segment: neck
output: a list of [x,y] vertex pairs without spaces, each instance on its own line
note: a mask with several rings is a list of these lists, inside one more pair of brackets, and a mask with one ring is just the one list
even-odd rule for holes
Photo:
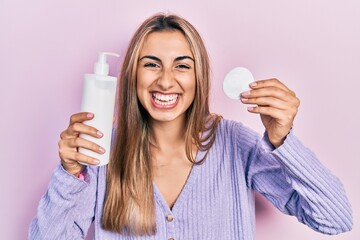
[[184,146],[185,142],[185,117],[182,117],[169,122],[153,121],[151,123],[151,127],[152,137],[154,142],[156,146],[159,150],[163,150],[180,146]]
[[[152,167],[154,168],[154,175],[159,174],[155,172],[164,168],[162,167],[176,166],[191,165],[186,155],[185,123],[185,118],[181,119],[177,119],[173,121],[169,122],[152,122],[151,124],[152,140],[153,144],[151,148]],[[196,155],[196,150],[192,154]]]

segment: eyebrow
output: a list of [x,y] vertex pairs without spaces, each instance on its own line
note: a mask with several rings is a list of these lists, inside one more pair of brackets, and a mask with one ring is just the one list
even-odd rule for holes
[[185,59],[189,59],[195,62],[194,59],[189,56],[180,56],[176,58],[175,57],[175,61],[180,61]]
[[[142,57],[138,60],[141,61],[143,59],[148,58],[155,61],[161,62],[161,58],[160,60],[158,57],[150,55],[147,55]],[[175,60],[176,61],[180,61],[185,59],[189,59],[195,62],[193,58],[189,56],[178,56],[180,57],[176,57]]]

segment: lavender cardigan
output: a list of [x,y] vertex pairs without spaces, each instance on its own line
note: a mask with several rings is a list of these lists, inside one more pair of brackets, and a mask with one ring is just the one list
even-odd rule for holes
[[[154,191],[157,231],[156,235],[139,237],[122,235],[101,229],[101,219],[106,187],[106,167],[87,167],[83,181],[67,173],[60,165],[55,169],[47,190],[40,202],[37,213],[30,226],[29,239],[69,240],[74,239],[84,239],[90,225],[94,220],[96,240],[151,239],[182,239],[187,240],[196,239],[251,240],[255,239],[254,191],[261,193],[277,208],[283,213],[296,216],[299,221],[320,232],[328,234],[337,234],[352,229],[351,209],[342,185],[317,159],[311,151],[303,146],[299,140],[290,132],[283,145],[276,149],[270,144],[266,135],[262,138],[240,123],[222,119],[216,132],[216,140],[210,151],[204,164],[194,166],[182,191],[171,210],[154,183]],[[205,153],[200,151],[196,159],[201,159]]]

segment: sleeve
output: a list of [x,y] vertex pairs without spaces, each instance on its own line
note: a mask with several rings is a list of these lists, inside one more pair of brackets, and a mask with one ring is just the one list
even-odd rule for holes
[[330,173],[330,171],[323,166],[312,151],[307,148],[294,136],[292,130],[288,135],[282,145],[276,149],[271,144],[266,133],[262,139],[249,132],[252,130],[245,130],[251,135],[254,143],[250,152],[247,156],[246,177],[248,187],[260,193],[272,203],[277,208],[283,213],[296,216],[298,220],[316,231],[330,235],[337,234],[352,230],[352,218],[351,207],[347,198],[342,184],[337,177]]
[[84,180],[79,179],[68,173],[60,164],[53,173],[47,191],[41,199],[35,216],[30,225],[28,239],[33,240],[43,240],[47,239],[51,240],[56,239],[60,240],[85,239],[88,229],[94,218],[96,197],[97,179],[97,174],[98,168],[88,166],[83,170]]

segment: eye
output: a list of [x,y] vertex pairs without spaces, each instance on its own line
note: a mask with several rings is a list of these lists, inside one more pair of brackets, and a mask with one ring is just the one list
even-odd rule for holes
[[154,68],[159,67],[159,65],[155,63],[147,63],[143,66],[149,68]]
[[190,66],[184,64],[180,64],[176,66],[176,68],[183,69],[190,69]]

